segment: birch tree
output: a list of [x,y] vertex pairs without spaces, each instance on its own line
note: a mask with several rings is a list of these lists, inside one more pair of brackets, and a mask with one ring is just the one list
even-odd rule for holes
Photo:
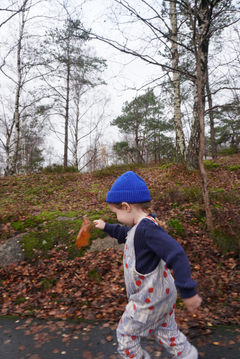
[[176,1],[170,1],[170,11],[169,16],[170,14],[171,28],[171,41],[173,76],[172,80],[174,92],[174,121],[175,127],[176,149],[176,158],[178,163],[185,162],[186,156],[185,140],[183,130],[181,118],[181,110],[180,87],[180,74],[178,70],[179,63],[178,42],[178,33],[177,16]]
[[[26,1],[20,13],[20,24],[19,37],[17,45],[17,80],[15,98],[14,113],[13,120],[15,129],[14,142],[14,146],[12,159],[10,171],[10,174],[16,174],[16,167],[20,135],[20,126],[19,103],[20,95],[23,85],[23,71],[21,54],[22,50],[22,44],[25,24],[26,24],[28,14],[28,10],[26,7],[27,3]],[[5,171],[6,175],[8,172],[8,168],[6,168]]]

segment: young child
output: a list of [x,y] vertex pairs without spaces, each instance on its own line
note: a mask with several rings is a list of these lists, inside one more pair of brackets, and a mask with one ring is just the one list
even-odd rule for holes
[[[118,243],[125,243],[123,263],[124,267],[124,273],[128,302],[117,329],[118,351],[123,358],[150,359],[150,355],[140,347],[140,338],[151,334],[157,342],[164,346],[173,357],[181,359],[199,359],[200,357],[195,347],[190,344],[187,339],[178,329],[175,320],[176,286],[189,312],[194,313],[201,304],[201,297],[195,292],[196,282],[191,279],[191,272],[189,262],[181,245],[166,232],[162,227],[158,226],[153,217],[146,215],[151,200],[149,191],[143,179],[130,170],[118,178],[108,193],[106,200],[110,208],[117,216],[118,221],[128,226],[112,225],[106,223],[101,219],[94,221],[95,227],[103,230],[118,240]],[[169,269],[173,269],[175,280],[175,284],[170,272]]]

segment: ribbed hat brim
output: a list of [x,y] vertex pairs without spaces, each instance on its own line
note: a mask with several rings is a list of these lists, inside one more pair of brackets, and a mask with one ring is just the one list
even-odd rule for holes
[[133,191],[128,191],[124,190],[120,191],[115,191],[111,190],[107,195],[106,202],[109,203],[120,203],[124,202],[131,203],[138,203],[147,202],[151,201],[150,193],[148,189],[144,189],[146,190],[138,190],[137,192]]

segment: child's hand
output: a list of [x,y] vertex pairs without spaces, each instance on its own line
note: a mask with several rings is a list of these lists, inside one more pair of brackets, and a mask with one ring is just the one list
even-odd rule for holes
[[103,230],[105,226],[105,222],[101,219],[97,220],[94,220],[93,222],[95,227],[99,229],[102,229]]
[[188,311],[192,314],[196,312],[196,310],[200,307],[202,300],[202,299],[197,293],[195,296],[188,298],[183,299],[184,302],[186,306]]

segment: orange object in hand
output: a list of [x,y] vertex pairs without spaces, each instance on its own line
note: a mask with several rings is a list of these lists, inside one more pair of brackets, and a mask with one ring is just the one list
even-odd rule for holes
[[80,229],[75,243],[79,251],[81,248],[81,247],[89,245],[90,232],[89,231],[91,222],[85,215],[83,218],[83,223]]

